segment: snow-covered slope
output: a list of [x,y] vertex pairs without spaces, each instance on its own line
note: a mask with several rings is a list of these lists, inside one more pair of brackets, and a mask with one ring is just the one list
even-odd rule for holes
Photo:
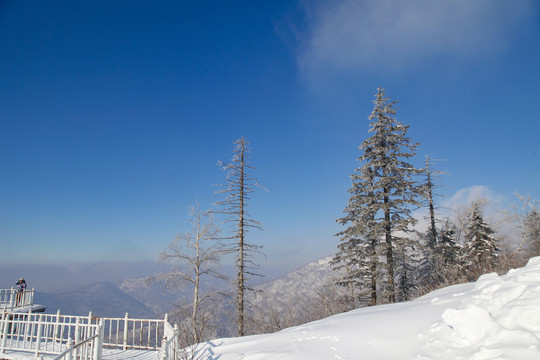
[[411,302],[359,309],[300,326],[287,329],[273,334],[214,340],[203,345],[204,359],[236,360],[289,359],[326,359],[372,359],[389,360],[393,359],[438,360],[472,359],[477,360],[497,359],[517,360],[540,359],[540,258],[530,259],[526,267],[514,270],[503,276],[492,274],[484,275],[477,282],[443,288]]
[[[287,306],[299,298],[304,299],[314,296],[320,286],[327,283],[332,283],[336,274],[331,268],[330,263],[331,257],[326,257],[305,265],[274,280],[262,283],[253,287],[262,292],[248,293],[250,303],[257,305],[262,302],[275,304],[278,308]],[[132,278],[126,279],[118,286],[121,290],[144,304],[158,314],[169,312],[171,308],[180,304],[190,304],[193,293],[192,287],[188,286],[177,289],[168,289],[159,283],[148,284],[146,277],[142,278]],[[230,282],[223,281],[211,283],[212,287],[225,291],[232,287]]]
[[164,284],[156,283],[149,284],[146,277],[142,278],[130,278],[126,279],[120,283],[119,288],[124,292],[128,294],[137,300],[143,303],[156,314],[164,314],[170,311],[176,304],[185,304],[190,303],[190,296],[192,296],[192,288],[186,287],[179,289],[169,289],[164,286]]
[[292,297],[305,297],[312,296],[319,286],[327,283],[331,283],[336,276],[335,272],[331,267],[330,262],[333,256],[329,256],[312,262],[284,275],[278,279],[263,283],[255,286],[255,289],[263,291],[262,296],[266,299],[272,299],[272,302],[277,303],[289,304]]

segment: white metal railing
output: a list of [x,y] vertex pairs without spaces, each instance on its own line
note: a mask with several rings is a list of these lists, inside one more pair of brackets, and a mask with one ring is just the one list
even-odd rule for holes
[[63,352],[67,349],[70,339],[74,339],[77,344],[82,341],[92,337],[97,334],[101,325],[89,324],[83,324],[78,318],[72,323],[73,317],[68,317],[50,314],[16,313],[3,311],[0,317],[0,333],[2,337],[0,344],[0,353],[4,353],[7,350],[13,350],[34,353],[37,358],[41,354],[59,354]]
[[34,296],[34,289],[30,290],[25,290],[22,292],[18,292],[17,289],[12,288],[10,289],[0,289],[0,310],[4,309],[8,311],[12,311],[18,308],[29,306],[33,306]]
[[105,318],[93,317],[91,313],[86,317],[61,315],[59,311],[55,314],[17,313],[4,310],[0,312],[0,354],[7,350],[11,350],[34,353],[37,358],[41,354],[58,355],[57,359],[70,360],[100,360],[103,347],[129,349],[159,350],[159,356],[161,360],[176,360],[178,347],[178,328],[170,325],[167,316],[162,320],[150,319],[130,319],[127,313],[124,318]]
[[124,349],[139,349],[160,350],[165,327],[168,322],[167,314],[164,319],[131,319],[127,313],[124,318],[92,318],[90,314],[89,317],[94,321],[102,320],[103,324],[104,346]]
[[177,360],[180,351],[179,344],[179,330],[177,325],[173,326],[167,321],[165,321],[164,326],[164,334],[160,351],[159,356],[159,360]]
[[72,359],[81,360],[98,360],[102,359],[102,334],[101,329],[98,329],[97,333],[93,336],[76,344],[74,343],[72,339],[69,339],[66,350],[58,355],[54,360],[74,360]]

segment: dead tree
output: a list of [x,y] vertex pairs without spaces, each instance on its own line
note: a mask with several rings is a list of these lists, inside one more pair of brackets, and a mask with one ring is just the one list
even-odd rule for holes
[[250,228],[262,229],[261,224],[253,219],[246,210],[249,205],[250,195],[258,185],[257,180],[250,175],[249,171],[255,169],[249,163],[249,144],[243,136],[234,142],[233,156],[230,163],[217,163],[226,173],[226,182],[217,193],[225,194],[225,198],[217,203],[220,213],[226,215],[226,221],[233,224],[233,235],[224,239],[231,239],[233,243],[228,250],[237,254],[236,267],[237,272],[236,287],[237,320],[238,336],[245,335],[244,329],[245,319],[245,290],[251,290],[248,285],[248,281],[251,276],[262,276],[256,272],[258,266],[253,260],[253,256],[260,252],[261,247],[247,241],[246,236]]

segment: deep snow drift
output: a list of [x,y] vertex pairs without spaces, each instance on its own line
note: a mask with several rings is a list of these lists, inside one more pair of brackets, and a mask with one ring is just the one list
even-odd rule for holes
[[346,359],[379,360],[402,359],[431,360],[470,359],[476,360],[499,359],[517,360],[540,359],[540,256],[530,260],[526,267],[512,270],[506,275],[487,274],[479,278],[478,282],[452,286],[438,290],[411,302],[365,308],[356,310],[278,332],[273,334],[215,340],[205,344],[199,353],[204,359],[217,360],[307,359],[311,360]]

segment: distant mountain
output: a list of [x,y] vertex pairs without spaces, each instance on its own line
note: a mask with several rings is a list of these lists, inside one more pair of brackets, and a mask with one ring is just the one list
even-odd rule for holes
[[257,285],[255,288],[264,292],[266,298],[270,297],[276,302],[283,302],[293,294],[294,296],[303,297],[314,295],[320,285],[324,285],[332,281],[336,275],[330,264],[332,256],[328,256],[305,265],[275,280]]
[[[123,317],[127,311],[131,317],[138,318],[160,317],[166,313],[173,314],[172,309],[180,305],[190,304],[192,293],[191,287],[186,287],[179,289],[168,289],[161,283],[148,284],[145,278],[128,278],[116,284],[108,282],[100,282],[58,294],[44,293],[36,293],[35,303],[46,305],[50,314],[60,308],[62,313],[72,315],[86,315],[91,311],[95,316],[114,317]],[[334,283],[335,272],[330,267],[331,256],[310,263],[275,280],[259,284],[254,287],[258,292],[250,292],[247,301],[262,309],[271,307],[273,312],[286,314],[294,307],[306,305],[305,308],[312,308],[314,302],[318,302],[325,288]],[[230,290],[230,283],[223,281],[212,283],[213,288],[221,286],[221,290]],[[221,306],[230,307],[229,312],[233,311],[234,306],[230,305],[231,299],[223,299]],[[333,287],[330,292],[335,292]]]
[[[285,305],[291,301],[291,297],[300,297],[305,298],[314,296],[319,288],[319,287],[332,281],[336,273],[331,269],[330,262],[332,257],[330,256],[318,260],[303,266],[275,280],[253,286],[268,301]],[[154,312],[161,314],[170,311],[171,308],[180,304],[187,304],[191,301],[192,293],[191,287],[186,287],[179,289],[167,289],[163,285],[158,283],[148,284],[145,278],[132,278],[125,280],[119,285],[120,289],[134,298],[143,303]],[[225,290],[231,284],[221,281],[222,282],[215,281],[212,286]]]
[[156,314],[164,314],[170,311],[170,309],[178,304],[185,304],[190,302],[190,297],[192,294],[192,289],[185,287],[182,289],[170,289],[165,287],[164,284],[158,282],[150,283],[144,278],[131,278],[123,280],[119,286],[122,291],[128,294],[135,299],[143,303]]
[[58,308],[64,314],[84,316],[91,311],[95,316],[108,317],[124,317],[127,312],[131,318],[152,318],[157,314],[144,304],[123,291],[117,286],[111,283],[105,282],[96,283],[71,291],[57,294],[43,293],[36,293],[35,298],[35,302],[41,304],[46,305],[49,313],[55,312]]
[[331,267],[331,256],[315,261],[289,273],[276,280],[261,284],[254,288],[259,291],[249,293],[248,298],[249,303],[253,305],[251,309],[251,323],[247,325],[251,334],[275,332],[289,327],[320,319],[336,313],[344,312],[361,305],[350,300],[345,288],[336,285],[336,279],[338,275]]

